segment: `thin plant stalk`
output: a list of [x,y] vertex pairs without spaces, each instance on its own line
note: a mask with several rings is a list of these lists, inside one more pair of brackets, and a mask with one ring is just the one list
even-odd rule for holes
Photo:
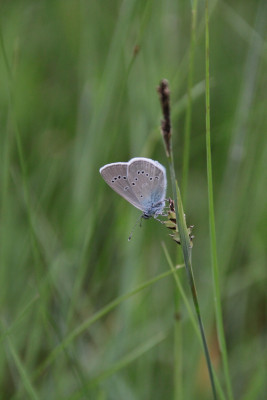
[[214,400],[218,399],[217,398],[213,373],[212,366],[203,324],[199,305],[196,287],[193,272],[191,260],[192,250],[189,240],[188,232],[185,220],[181,196],[177,181],[175,176],[173,158],[171,151],[171,156],[169,160],[169,165],[171,168],[171,176],[173,196],[178,201],[175,201],[175,210],[177,217],[177,221],[179,233],[180,234],[182,250],[189,284],[197,317],[204,350],[206,360],[209,373],[210,380],[212,388],[213,396]]
[[[4,60],[4,64],[6,72],[7,86],[9,109],[10,118],[12,122],[15,134],[19,163],[22,176],[22,182],[24,197],[26,213],[28,220],[29,227],[30,231],[30,237],[32,249],[33,256],[35,261],[37,272],[40,276],[41,262],[41,257],[37,238],[35,233],[33,221],[32,208],[30,202],[30,198],[28,180],[25,156],[23,149],[22,142],[17,120],[15,113],[14,101],[14,97],[13,78],[14,73],[9,63],[5,47],[2,32],[2,28],[0,24],[0,47],[2,55]],[[39,286],[39,282],[37,279],[37,283]]]
[[[15,365],[19,375],[23,386],[23,391],[27,392],[28,396],[26,397],[33,400],[39,400],[40,397],[38,395],[33,385],[30,377],[21,359],[20,358],[18,353],[8,333],[5,335],[6,345],[7,343],[7,348],[12,358],[12,360],[14,364]],[[0,321],[1,329],[1,330],[5,330],[7,333],[7,329],[5,329],[4,322]]]
[[[183,153],[182,185],[183,201],[186,201],[189,165],[190,143],[191,124],[192,108],[192,90],[194,70],[194,57],[195,53],[196,31],[197,7],[197,0],[194,0],[192,4],[191,31],[191,36],[189,58],[189,69],[187,85],[187,104],[185,120],[184,142]],[[180,400],[183,398],[182,371],[181,364],[182,366],[183,348],[183,331],[180,323],[176,323],[174,333],[175,365],[175,377],[174,388],[175,392],[174,399]],[[179,310],[180,296],[176,291],[175,300],[176,314],[179,314]],[[178,262],[181,262],[180,258],[178,258]],[[178,257],[181,257],[180,252]]]
[[191,123],[192,119],[192,91],[194,71],[195,46],[196,42],[196,31],[197,9],[197,0],[194,0],[192,4],[192,10],[191,33],[191,37],[189,55],[189,68],[187,84],[187,105],[185,119],[184,143],[183,150],[183,157],[182,180],[182,195],[184,206],[186,201],[187,191],[188,176],[189,166],[190,144]]
[[214,298],[216,319],[220,350],[222,355],[223,366],[228,397],[231,400],[233,399],[233,394],[232,390],[229,370],[226,344],[223,326],[223,322],[220,290],[219,281],[219,274],[217,254],[216,236],[214,207],[213,194],[212,168],[211,153],[210,128],[210,98],[209,75],[209,23],[208,0],[206,0],[205,14],[206,16],[206,38],[205,42],[206,64],[206,142],[207,164],[208,199],[209,207],[210,243],[211,241],[211,252]]
[[213,371],[205,334],[201,315],[193,272],[191,260],[192,250],[185,218],[180,191],[176,178],[174,164],[172,148],[172,140],[170,114],[170,94],[167,80],[162,80],[158,89],[158,91],[160,98],[163,115],[163,119],[161,122],[162,135],[164,140],[166,153],[169,165],[174,202],[176,217],[182,250],[188,281],[190,287],[201,336],[202,341],[211,384],[213,396],[213,400],[217,400]]
[[[185,306],[187,310],[193,328],[201,344],[202,340],[202,339],[198,326],[195,316],[193,313],[193,309],[190,304],[184,291],[183,286],[181,282],[178,274],[173,264],[169,254],[165,245],[166,244],[163,244],[163,248],[165,255],[167,261],[170,267],[173,272],[173,276],[175,280],[176,285],[180,294],[180,298],[182,298]],[[214,371],[214,378],[218,395],[221,400],[226,400],[226,398],[221,387],[218,377],[216,375],[216,371]],[[177,371],[181,364],[181,359],[176,360],[177,356],[176,349],[175,350],[175,361],[179,361],[177,366],[174,367]],[[179,392],[176,390],[176,385],[174,389],[175,391],[175,396],[177,396]],[[180,392],[182,395],[182,389]],[[176,341],[175,344],[176,346]],[[178,377],[179,379],[179,374]]]

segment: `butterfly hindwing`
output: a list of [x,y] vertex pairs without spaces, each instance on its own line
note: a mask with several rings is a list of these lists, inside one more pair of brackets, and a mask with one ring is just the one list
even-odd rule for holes
[[141,203],[143,207],[143,211],[149,215],[153,215],[155,213],[160,213],[164,205],[164,201],[166,194],[166,175],[165,168],[157,162],[146,158],[134,158],[129,161],[128,168],[128,174],[127,174],[129,183],[132,187],[133,192]]

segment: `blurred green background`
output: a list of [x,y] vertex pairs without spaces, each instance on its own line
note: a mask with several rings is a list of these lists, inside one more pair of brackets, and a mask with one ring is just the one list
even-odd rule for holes
[[[167,166],[166,158],[159,129],[161,112],[156,88],[162,78],[168,78],[171,90],[174,153],[177,176],[181,184],[192,14],[190,1],[160,0],[91,1],[83,0],[14,0],[1,2],[0,113],[1,244],[0,289],[1,352],[0,357],[0,399],[19,399],[211,399],[211,392],[201,345],[196,336],[182,300],[179,304],[179,319],[174,318],[176,287],[172,276],[168,276],[121,303],[89,327],[82,328],[82,323],[111,301],[157,275],[169,270],[162,246],[164,241],[174,262],[178,260],[178,247],[168,236],[168,232],[155,220],[144,221],[141,229],[137,227],[131,241],[127,239],[140,213],[109,188],[99,174],[99,168],[107,163],[143,156],[155,159]],[[211,133],[217,240],[224,324],[234,396],[238,399],[265,399],[267,391],[266,376],[266,268],[267,208],[266,204],[267,114],[266,34],[267,4],[265,0],[210,1]],[[194,224],[193,266],[206,333],[214,367],[224,390],[225,386],[216,332],[210,251],[205,138],[205,52],[204,1],[198,1],[192,99],[190,162],[185,207],[188,224]],[[179,325],[180,338],[177,361],[174,356],[174,325]],[[182,268],[179,275],[191,303],[185,272]],[[74,337],[56,353],[51,353],[74,331]],[[175,394],[174,383],[179,378],[179,394]]]

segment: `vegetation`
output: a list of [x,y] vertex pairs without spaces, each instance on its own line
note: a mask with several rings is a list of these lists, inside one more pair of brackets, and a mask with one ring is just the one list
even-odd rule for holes
[[[161,110],[157,88],[163,77],[170,82],[173,160],[188,225],[194,225],[192,263],[200,310],[213,369],[218,399],[263,400],[266,396],[266,346],[267,210],[266,161],[267,157],[266,42],[267,5],[265,0],[221,1],[128,0],[98,1],[83,0],[53,1],[14,0],[1,2],[0,12],[0,252],[0,399],[92,399],[111,400],[214,399],[181,249],[169,236],[169,231],[154,219],[144,220],[140,229],[137,225],[130,243],[128,238],[140,213],[108,187],[99,174],[99,168],[105,164],[141,156],[152,158],[169,167],[160,130]],[[173,197],[171,179],[168,174],[168,196]],[[210,89],[206,84],[208,61]],[[211,165],[209,161],[209,120],[210,133]],[[211,118],[206,119],[209,99]],[[208,3],[209,25],[206,19]]]

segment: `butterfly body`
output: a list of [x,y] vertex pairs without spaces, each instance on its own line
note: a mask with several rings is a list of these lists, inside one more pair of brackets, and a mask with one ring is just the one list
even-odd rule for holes
[[110,187],[134,206],[142,211],[144,219],[159,215],[162,213],[165,204],[166,190],[167,184],[165,167],[156,161],[146,158],[138,157],[132,159],[128,162],[121,162],[108,164],[100,168],[100,173],[103,178]]

